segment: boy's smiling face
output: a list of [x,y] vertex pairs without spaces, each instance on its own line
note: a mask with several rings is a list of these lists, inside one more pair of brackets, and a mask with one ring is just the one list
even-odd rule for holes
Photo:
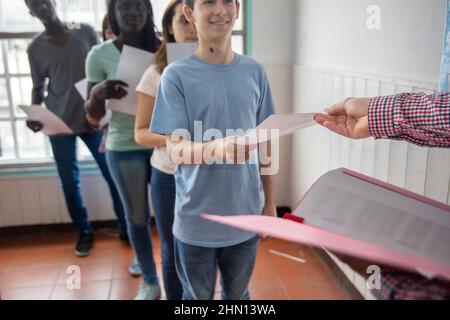
[[184,10],[187,19],[196,26],[197,32],[200,39],[203,39],[209,42],[222,42],[231,37],[232,31],[235,23],[239,16],[240,6],[239,2],[232,0],[195,0],[193,10],[185,5]]

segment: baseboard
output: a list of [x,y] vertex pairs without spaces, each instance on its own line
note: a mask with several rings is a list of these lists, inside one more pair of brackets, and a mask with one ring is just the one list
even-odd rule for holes
[[315,254],[330,270],[337,279],[340,284],[347,292],[352,300],[366,300],[344,273],[336,264],[328,254],[322,249],[312,248],[312,249]]

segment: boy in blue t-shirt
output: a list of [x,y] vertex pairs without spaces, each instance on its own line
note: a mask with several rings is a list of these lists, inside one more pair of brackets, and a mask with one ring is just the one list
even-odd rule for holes
[[[199,49],[190,57],[170,65],[162,75],[151,126],[151,132],[166,135],[169,155],[178,166],[176,174],[176,197],[174,231],[177,271],[183,286],[183,298],[205,300],[213,298],[218,268],[222,274],[223,299],[239,300],[247,297],[247,289],[255,263],[258,241],[257,235],[202,219],[200,215],[204,213],[219,215],[242,214],[261,214],[274,216],[276,212],[271,176],[261,175],[259,161],[230,165],[229,162],[237,162],[238,151],[230,130],[248,130],[256,127],[275,111],[267,77],[263,67],[251,58],[235,54],[231,48],[231,37],[234,24],[239,15],[240,5],[237,0],[185,1],[184,13],[188,21],[195,25],[200,41]],[[249,160],[253,154],[247,146],[244,160]]]

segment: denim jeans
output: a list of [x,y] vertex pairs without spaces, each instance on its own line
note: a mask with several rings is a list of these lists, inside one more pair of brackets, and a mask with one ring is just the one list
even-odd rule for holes
[[77,159],[76,148],[76,138],[79,137],[85,144],[90,151],[98,165],[100,170],[108,185],[112,199],[115,213],[117,217],[117,221],[119,232],[126,233],[126,224],[123,207],[117,190],[114,184],[106,163],[105,154],[99,152],[98,150],[102,140],[103,132],[98,131],[93,133],[86,133],[75,135],[54,136],[50,137],[50,141],[59,176],[62,186],[65,198],[67,208],[72,220],[79,232],[84,231],[92,231],[92,227],[89,221],[87,211],[83,203],[80,188],[80,173]]
[[175,238],[175,255],[177,271],[183,286],[183,300],[212,300],[214,295],[215,287],[217,276],[217,269],[221,271],[222,295],[223,300],[236,300],[249,299],[249,295],[247,289],[254,268],[256,257],[259,238],[255,237],[243,243],[234,246],[221,248],[208,248],[189,245],[182,242]]
[[172,230],[174,218],[174,211],[176,191],[174,176],[160,171],[153,167],[151,178],[151,194],[155,217],[161,241],[161,250],[163,277],[166,296],[168,300],[181,300],[183,290],[176,271],[174,252],[174,239]]
[[119,152],[107,150],[106,155],[107,163],[118,191],[124,207],[130,241],[132,245],[143,273],[143,278],[146,283],[153,284],[158,284],[158,280],[156,268],[153,255],[151,234],[150,229],[150,213],[148,191],[148,187],[150,180],[151,168],[150,164],[151,150],[143,150]]

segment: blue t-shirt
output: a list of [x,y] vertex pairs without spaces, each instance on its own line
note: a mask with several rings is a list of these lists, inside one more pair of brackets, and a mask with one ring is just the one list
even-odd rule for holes
[[[162,76],[155,105],[151,127],[152,132],[170,136],[175,130],[182,129],[189,131],[192,140],[199,142],[208,142],[202,136],[207,129],[218,129],[225,138],[227,129],[235,130],[239,129],[248,130],[256,127],[275,111],[267,76],[263,67],[250,57],[237,55],[232,63],[225,65],[208,64],[194,56],[178,61],[166,68]],[[200,218],[201,213],[224,215],[261,214],[264,201],[264,197],[258,164],[232,165],[215,165],[179,165],[175,174],[176,189],[175,220],[173,230],[175,236],[178,240],[191,245],[215,248],[231,246],[244,242],[256,235]],[[194,124],[197,120],[202,122],[202,134],[194,136]]]

